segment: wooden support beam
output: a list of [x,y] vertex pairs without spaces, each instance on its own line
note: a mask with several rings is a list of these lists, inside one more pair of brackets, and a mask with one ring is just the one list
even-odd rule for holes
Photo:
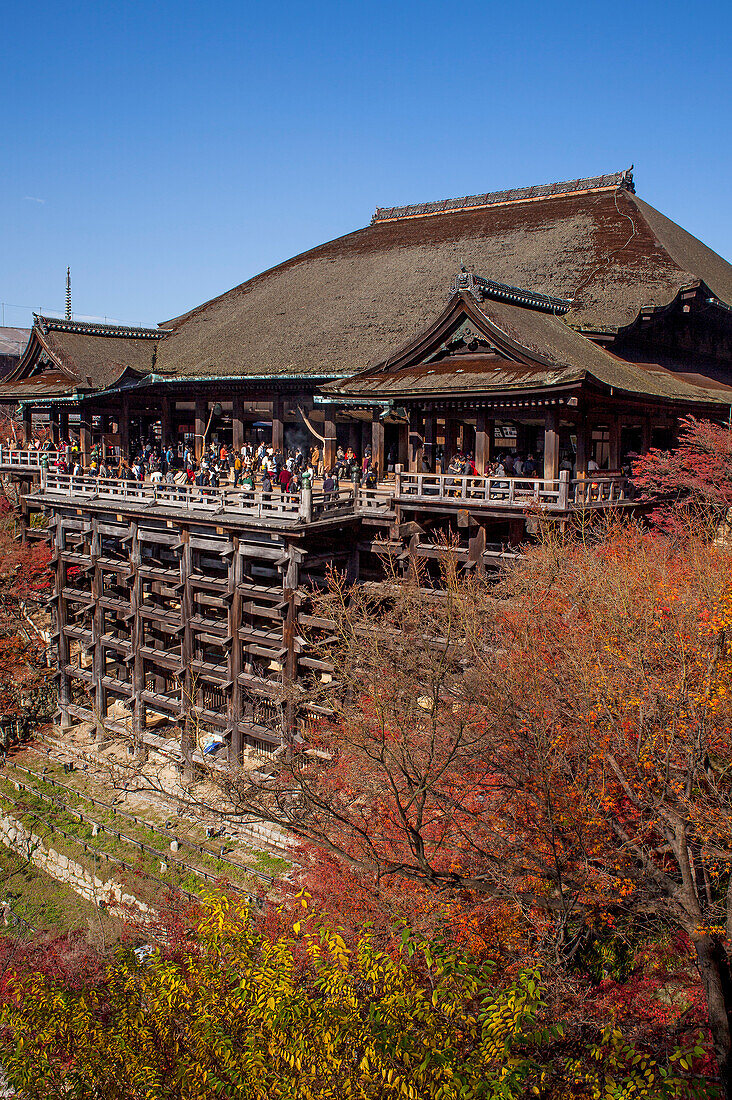
[[171,401],[168,394],[163,394],[161,400],[161,414],[160,418],[161,426],[161,445],[163,452],[171,441]]
[[181,687],[182,737],[181,748],[186,765],[190,768],[191,755],[196,746],[194,709],[196,688],[191,667],[194,655],[194,639],[191,621],[193,614],[192,591],[190,581],[193,570],[193,552],[190,541],[190,530],[185,526],[180,533],[180,572],[181,594],[180,608],[181,652],[183,672]]
[[445,420],[445,438],[443,460],[443,473],[447,468],[457,451],[458,424],[454,417],[446,415]]
[[195,426],[194,455],[196,463],[200,463],[203,454],[204,440],[204,435],[208,421],[208,408],[206,399],[197,395],[195,403]]
[[20,478],[18,481],[18,492],[19,506],[18,522],[20,530],[20,539],[23,544],[27,543],[28,539],[28,530],[30,526],[30,510],[26,499],[32,490],[32,482],[27,478]]
[[483,525],[479,526],[475,535],[469,539],[468,557],[468,561],[473,563],[478,572],[484,573],[485,569],[483,555],[486,548],[486,529]]
[[576,454],[576,478],[583,478],[587,476],[588,448],[589,427],[584,417],[578,421],[576,428],[577,447]]
[[323,434],[325,441],[323,452],[324,471],[329,471],[333,469],[336,463],[337,441],[336,424],[334,415],[328,406],[327,408],[323,428]]
[[119,443],[121,455],[126,459],[130,458],[130,403],[128,395],[123,395],[122,400],[122,406],[119,421]]
[[69,639],[66,632],[68,625],[67,603],[64,594],[67,579],[66,575],[67,565],[60,552],[63,548],[65,535],[63,524],[60,520],[54,528],[54,547],[58,552],[55,577],[54,592],[56,598],[54,602],[54,629],[58,636],[56,644],[57,668],[59,673],[58,690],[59,705],[61,716],[60,724],[62,729],[66,729],[72,724],[69,709],[71,702],[71,685],[70,678],[66,670],[70,660],[70,650]]
[[90,460],[92,444],[91,421],[91,411],[88,405],[82,405],[80,409],[80,441],[81,461],[83,466],[87,466]]
[[423,436],[424,429],[421,412],[413,407],[409,412],[409,443],[408,454],[409,472],[416,473],[422,472],[422,458],[424,445]]
[[424,454],[424,458],[431,474],[436,472],[437,434],[437,418],[433,412],[428,412],[424,418],[424,432],[423,436]]
[[609,470],[615,470],[619,469],[620,463],[620,456],[619,451],[620,437],[619,420],[617,415],[612,415],[609,420]]
[[51,440],[56,446],[58,443],[60,438],[59,423],[59,410],[57,406],[51,406],[49,413]]
[[282,641],[285,652],[283,667],[283,687],[287,695],[284,707],[284,735],[288,741],[292,740],[296,732],[296,720],[295,709],[291,691],[297,676],[297,659],[295,643],[297,616],[296,594],[299,583],[300,567],[299,563],[301,555],[295,547],[288,546],[288,562],[283,574],[283,596],[286,606],[282,629]]
[[283,451],[284,445],[283,401],[281,395],[277,395],[272,401],[272,446],[274,451]]
[[651,419],[649,414],[645,414],[642,419],[642,432],[641,453],[644,454],[650,450],[651,444]]
[[380,415],[381,411],[378,407],[372,411],[371,436],[372,465],[376,471],[378,481],[383,478],[385,470],[385,449],[384,445],[385,431],[384,424]]
[[485,410],[478,410],[476,418],[475,445],[475,464],[476,468],[480,474],[485,473],[490,461],[490,444],[489,423],[487,419]]
[[142,744],[141,739],[146,727],[146,707],[142,696],[145,689],[144,660],[141,651],[144,639],[144,625],[140,613],[140,606],[142,602],[142,580],[140,575],[141,553],[141,545],[138,535],[138,523],[133,520],[129,524],[131,539],[129,546],[130,570],[129,578],[130,592],[130,626],[132,658],[133,733],[138,746]]
[[559,475],[559,409],[555,406],[549,409],[545,416],[544,441],[544,479],[549,480],[557,480]]
[[234,536],[234,548],[235,552],[229,561],[228,574],[228,590],[227,594],[230,599],[228,611],[228,636],[234,640],[229,649],[227,663],[227,677],[231,684],[228,694],[228,716],[230,720],[230,759],[235,764],[240,763],[242,751],[242,735],[240,725],[242,717],[241,686],[238,678],[241,672],[241,645],[238,634],[242,618],[242,600],[239,586],[243,573],[243,558],[238,552],[238,537]]
[[234,450],[239,452],[244,443],[244,435],[243,408],[244,402],[241,394],[234,394],[232,404],[232,445]]
[[367,450],[371,451],[371,425],[366,421],[361,421],[360,426],[361,435],[360,446],[357,452],[361,457],[363,459],[366,454]]
[[100,741],[104,735],[104,722],[107,712],[107,695],[104,683],[105,667],[103,639],[104,629],[104,610],[99,601],[103,594],[103,576],[99,564],[101,553],[101,535],[99,529],[99,516],[93,512],[90,554],[93,567],[91,579],[91,594],[94,601],[92,624],[94,713],[95,711],[97,736]]
[[401,422],[398,425],[397,464],[401,466],[402,470],[408,469],[409,453],[409,424]]

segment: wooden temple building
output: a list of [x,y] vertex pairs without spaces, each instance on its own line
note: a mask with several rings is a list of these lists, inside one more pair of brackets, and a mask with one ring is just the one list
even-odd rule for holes
[[[304,673],[330,674],[312,641],[328,624],[313,616],[308,601],[332,562],[353,579],[379,577],[380,550],[434,557],[439,532],[455,530],[465,568],[481,568],[525,534],[527,504],[561,516],[583,508],[631,507],[621,471],[629,455],[673,444],[680,417],[690,414],[727,420],[732,406],[732,265],[636,196],[630,171],[615,175],[377,211],[368,227],[319,246],[156,328],[129,328],[36,316],[23,358],[0,388],[0,403],[21,406],[26,439],[33,439],[35,416],[49,418],[55,438],[77,435],[84,456],[97,444],[126,455],[147,440],[202,449],[205,438],[235,446],[264,439],[278,449],[312,443],[311,428],[325,440],[325,465],[333,465],[337,445],[370,451],[380,475],[396,468],[374,493],[350,486],[328,497],[316,485],[295,502],[231,488],[208,490],[109,483],[49,472],[27,488],[27,506],[47,515],[54,547],[56,631],[61,722],[87,719],[151,742],[160,736],[219,737],[237,758],[243,750],[270,751],[294,734],[308,705],[296,706],[292,690]],[[532,478],[456,479],[445,474],[447,463],[456,452],[470,452],[481,475],[498,455],[533,455],[538,469]],[[0,454],[0,469],[30,482],[39,463],[32,451]]]

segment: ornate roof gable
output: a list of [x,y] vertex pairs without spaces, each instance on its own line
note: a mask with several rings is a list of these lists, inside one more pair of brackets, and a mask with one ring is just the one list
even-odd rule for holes
[[539,352],[524,345],[504,331],[490,319],[479,306],[487,287],[486,297],[494,297],[489,288],[498,287],[502,298],[505,293],[514,304],[543,313],[556,311],[548,305],[553,300],[523,290],[476,277],[463,269],[453,284],[453,292],[443,312],[429,328],[370,372],[374,375],[404,371],[429,363],[465,355],[486,356],[537,367],[546,367],[549,363]]

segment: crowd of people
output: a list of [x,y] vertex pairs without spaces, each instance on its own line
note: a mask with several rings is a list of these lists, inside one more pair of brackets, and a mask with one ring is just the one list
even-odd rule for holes
[[[453,476],[497,478],[533,478],[543,475],[543,459],[539,463],[532,453],[524,455],[512,452],[498,453],[493,460],[487,463],[483,472],[477,470],[471,453],[457,453],[444,472]],[[569,472],[573,478],[577,476],[576,455],[565,453],[560,456],[559,470]],[[591,456],[587,463],[587,474],[599,471],[598,463]],[[423,472],[430,471],[423,468]]]
[[[283,495],[295,496],[307,482],[312,487],[317,477],[325,492],[335,492],[343,484],[377,488],[378,477],[369,446],[360,459],[352,448],[338,447],[334,465],[325,470],[322,451],[317,445],[306,451],[302,446],[282,449],[267,443],[244,443],[239,450],[217,441],[209,444],[198,463],[190,444],[160,446],[154,440],[139,444],[129,458],[120,454],[105,453],[99,444],[95,444],[85,460],[76,439],[54,443],[35,439],[25,447],[41,451],[41,466],[61,473],[144,483],[208,487],[230,486],[270,493],[278,489]],[[542,475],[541,458],[507,451],[496,455],[482,472],[477,469],[471,452],[457,452],[447,464],[442,454],[438,455],[442,472],[450,477],[533,478]],[[576,477],[576,456],[564,453],[558,467]],[[387,459],[387,470],[394,472],[395,455],[391,452]],[[598,464],[590,457],[587,466],[587,473],[598,471]],[[422,473],[432,473],[425,454],[422,464]],[[8,447],[18,446],[10,438]]]
[[445,471],[448,475],[475,477],[482,476],[494,478],[499,477],[536,477],[538,467],[533,455],[523,456],[509,452],[504,455],[500,454],[492,461],[486,464],[485,470],[481,472],[477,470],[472,453],[459,453],[454,456]]
[[312,486],[316,478],[322,479],[323,492],[336,492],[342,483],[375,488],[378,482],[376,469],[371,460],[371,450],[367,449],[361,461],[352,449],[338,448],[334,465],[326,470],[318,446],[306,451],[301,447],[284,450],[265,443],[244,443],[239,450],[217,442],[210,443],[197,463],[191,445],[160,446],[150,441],[135,448],[132,456],[105,453],[99,444],[94,444],[86,461],[77,441],[72,439],[55,444],[34,442],[41,453],[41,465],[50,470],[78,477],[87,476],[104,479],[177,486],[221,487],[226,486],[252,490],[259,489],[266,495],[278,490],[283,496],[292,497],[299,494],[304,485]]

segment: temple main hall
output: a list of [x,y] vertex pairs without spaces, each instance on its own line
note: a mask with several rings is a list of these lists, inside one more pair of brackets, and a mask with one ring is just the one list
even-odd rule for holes
[[[61,725],[80,720],[132,733],[140,745],[181,740],[199,752],[203,737],[217,736],[230,754],[277,752],[313,717],[306,694],[298,705],[291,687],[331,672],[317,650],[317,631],[329,629],[312,611],[310,598],[333,565],[354,581],[377,580],[384,552],[400,563],[414,555],[434,564],[449,533],[462,569],[490,569],[526,537],[538,509],[565,521],[580,511],[636,508],[626,474],[633,455],[673,445],[681,418],[689,415],[727,421],[732,409],[732,265],[637,195],[631,170],[604,176],[401,207],[377,208],[368,226],[307,251],[158,326],[138,328],[37,315],[20,361],[0,387],[0,403],[21,411],[24,439],[0,447],[0,472],[20,480],[27,512],[44,516],[54,552],[54,608]],[[378,485],[304,486],[298,499],[253,488],[136,484],[95,477],[89,458],[101,452],[110,467],[149,444],[200,459],[211,442],[232,449],[264,443],[278,453],[318,443],[327,472],[341,447],[371,457]],[[49,425],[52,439],[78,443],[81,473],[54,473],[32,445],[41,425]],[[455,475],[454,456],[470,457],[471,476]],[[514,455],[529,469],[529,475],[513,476]]]
[[126,452],[148,438],[200,447],[212,409],[220,407],[209,436],[237,447],[245,440],[269,439],[279,448],[306,433],[301,410],[329,443],[371,448],[381,473],[391,451],[406,469],[431,466],[457,446],[485,459],[495,450],[532,446],[547,477],[556,474],[560,453],[571,453],[580,473],[592,456],[603,469],[619,469],[625,454],[670,443],[680,415],[730,404],[732,266],[636,195],[630,170],[619,174],[404,207],[377,209],[368,226],[302,254],[151,330],[37,316],[20,363],[0,389],[0,401],[22,405],[29,439],[34,414],[50,416],[55,432],[76,434],[86,455],[97,441]]

